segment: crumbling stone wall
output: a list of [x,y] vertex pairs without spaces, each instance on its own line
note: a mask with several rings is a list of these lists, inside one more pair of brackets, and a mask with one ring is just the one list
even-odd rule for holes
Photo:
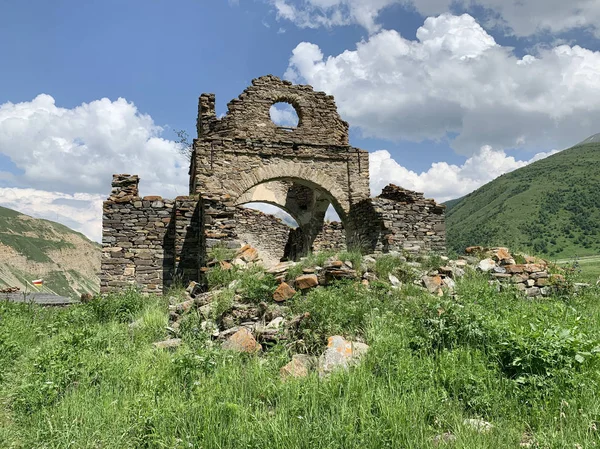
[[198,268],[203,265],[201,227],[203,221],[199,198],[181,196],[173,200],[164,199],[158,196],[139,197],[138,189],[139,177],[121,174],[113,176],[112,193],[103,205],[103,250],[101,266],[101,292],[108,292],[131,287],[140,287],[143,292],[160,294],[176,280],[185,283],[198,277]]
[[316,238],[313,244],[313,252],[332,251],[343,251],[347,249],[346,242],[346,233],[343,224],[337,221],[333,221],[331,222],[325,222],[321,231]]
[[236,213],[236,228],[238,239],[241,243],[248,244],[256,248],[263,259],[267,258],[269,262],[278,262],[284,258],[284,252],[290,233],[293,229],[280,219],[272,215],[266,214],[260,211],[247,208],[239,207]]
[[352,213],[363,220],[364,226],[352,229],[349,238],[355,239],[354,244],[362,248],[367,248],[374,253],[386,253],[392,251],[407,251],[412,253],[445,252],[445,221],[444,216],[445,206],[437,204],[434,200],[424,198],[423,194],[409,190],[390,184],[384,188],[379,196],[362,202],[356,206]]
[[[340,118],[333,97],[313,90],[312,86],[297,86],[270,75],[256,79],[240,96],[229,103],[227,114],[221,118],[216,117],[214,94],[200,95],[197,123],[198,137],[194,142],[189,175],[190,196],[168,200],[157,197],[139,197],[137,175],[114,175],[112,193],[104,204],[101,291],[108,292],[134,284],[151,293],[159,293],[174,282],[197,279],[208,250],[216,245],[234,248],[251,232],[259,243],[278,255],[275,246],[282,243],[287,232],[284,255],[297,258],[311,250],[340,249],[347,245],[372,253],[406,249],[413,252],[443,251],[445,247],[444,208],[419,194],[389,185],[378,198],[369,198],[369,153],[349,145],[347,123]],[[261,197],[291,213],[300,226],[294,231],[285,230],[285,225],[259,215],[239,212],[238,206]],[[272,104],[283,101],[292,104],[299,116],[299,125],[294,128],[279,127],[271,121],[269,111]],[[322,225],[328,205],[333,205],[344,225]]]

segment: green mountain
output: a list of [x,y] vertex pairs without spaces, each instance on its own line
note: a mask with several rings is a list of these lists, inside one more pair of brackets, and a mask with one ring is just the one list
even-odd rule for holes
[[84,236],[60,224],[46,220],[33,218],[10,209],[0,207],[0,289],[7,287],[19,287],[23,290],[36,291],[31,285],[31,281],[40,278],[44,280],[42,291],[55,293],[63,296],[77,297],[84,293],[96,293],[99,288],[99,278],[101,247]]
[[509,173],[503,175],[466,196],[450,202],[447,214],[447,237],[449,249],[462,253],[468,245],[500,245],[557,258],[600,254],[600,163],[600,142],[596,142],[593,136],[581,144]]

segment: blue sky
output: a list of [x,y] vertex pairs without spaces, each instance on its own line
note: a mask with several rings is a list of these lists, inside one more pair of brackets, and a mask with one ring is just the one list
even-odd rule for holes
[[503,173],[571,145],[600,130],[600,7],[587,1],[527,0],[512,8],[500,0],[477,0],[473,3],[445,0],[191,0],[17,1],[0,2],[0,149],[0,204],[34,215],[57,220],[99,239],[101,201],[110,189],[110,173],[133,171],[141,175],[143,194],[185,194],[187,164],[177,153],[173,130],[184,129],[193,137],[199,93],[215,92],[218,114],[226,113],[226,103],[239,94],[256,77],[270,73],[314,86],[335,95],[342,116],[351,123],[351,144],[372,151],[371,168],[374,193],[389,181],[421,191],[441,201],[463,195]]

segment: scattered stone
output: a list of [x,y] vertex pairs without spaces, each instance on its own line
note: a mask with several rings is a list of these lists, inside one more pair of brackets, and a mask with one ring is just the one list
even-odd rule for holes
[[443,283],[441,276],[437,275],[435,276],[423,276],[422,279],[423,284],[431,294],[438,294],[441,290]]
[[233,267],[234,266],[230,263],[226,261],[220,261],[219,264],[221,269],[225,271],[231,270]]
[[449,432],[445,432],[445,433],[438,435],[436,435],[433,439],[433,443],[436,447],[437,446],[441,444],[450,443],[456,441],[456,436]]
[[450,290],[454,290],[456,286],[456,284],[455,282],[452,278],[448,277],[447,277],[443,279],[443,281],[444,285]]
[[493,270],[496,265],[495,261],[491,259],[483,259],[485,260],[481,260],[477,266],[478,269],[483,272],[488,272],[492,270]]
[[511,261],[512,257],[507,248],[499,248],[495,251],[494,258],[494,259],[500,262],[507,261]]
[[320,376],[324,376],[337,369],[345,369],[359,362],[360,358],[368,351],[369,346],[363,343],[349,341],[340,336],[333,336],[328,338],[328,345],[326,350],[321,356],[319,360],[319,372]]
[[388,278],[390,282],[392,285],[393,286],[398,288],[402,286],[402,284],[397,277],[390,273],[388,276]]
[[281,317],[277,317],[272,320],[267,324],[266,328],[271,329],[278,329],[282,328],[285,322],[284,318],[280,316]]
[[302,290],[306,290],[315,287],[319,284],[317,276],[313,274],[309,274],[300,276],[295,279],[295,284],[298,289]]
[[308,376],[309,372],[316,366],[316,361],[314,357],[302,354],[297,354],[293,356],[291,361],[280,369],[280,374],[282,379],[295,378],[300,378]]
[[453,277],[454,275],[454,271],[455,271],[452,267],[446,266],[441,266],[443,267],[439,267],[438,270],[439,274],[445,275],[446,276]]
[[488,433],[492,430],[494,426],[490,423],[482,419],[465,419],[463,422],[464,425],[471,428],[476,431],[480,433]]
[[169,305],[168,309],[171,311],[179,313],[185,313],[189,312],[192,307],[195,303],[195,299],[190,299],[186,301],[173,305]]
[[277,302],[282,302],[287,300],[291,298],[295,295],[296,291],[290,286],[286,282],[282,282],[278,287],[273,294],[273,299]]
[[259,257],[258,250],[249,245],[245,245],[237,251],[235,258],[240,259],[247,263],[256,261]]
[[236,332],[227,339],[222,345],[223,349],[236,351],[241,352],[253,353],[258,352],[262,350],[262,346],[258,343],[250,331],[243,327]]
[[179,347],[183,341],[179,338],[173,338],[171,339],[170,339],[153,343],[154,347],[158,349],[171,349]]
[[376,263],[376,259],[370,256],[364,256],[363,259],[362,258],[364,264],[374,264]]
[[218,337],[220,333],[218,324],[212,320],[206,320],[202,322],[200,326],[201,330],[214,337]]
[[293,267],[297,264],[296,263],[292,261],[288,261],[284,262],[281,262],[267,270],[267,273],[275,275],[275,276],[285,274],[289,269],[289,268]]

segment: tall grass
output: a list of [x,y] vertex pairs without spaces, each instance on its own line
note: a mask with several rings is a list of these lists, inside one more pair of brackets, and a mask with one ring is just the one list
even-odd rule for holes
[[[390,292],[384,285],[373,289],[345,283],[311,291],[305,298],[295,298],[290,305],[294,313],[310,312],[310,318],[299,331],[308,352],[319,354],[329,333],[366,341],[371,347],[361,365],[321,380],[315,373],[306,378],[282,382],[278,371],[292,356],[287,345],[276,345],[261,355],[241,355],[219,349],[217,345],[185,343],[175,351],[157,350],[150,344],[165,335],[167,307],[163,299],[143,297],[131,292],[67,309],[44,309],[0,302],[0,448],[429,448],[435,436],[450,431],[457,439],[448,446],[459,448],[516,448],[526,433],[539,448],[594,448],[600,440],[600,366],[596,351],[600,338],[600,294],[596,289],[567,299],[523,300],[510,291],[500,293],[474,274],[458,283],[457,298],[428,296],[410,285]],[[495,425],[490,433],[480,434],[463,423],[470,418],[484,418]]]

